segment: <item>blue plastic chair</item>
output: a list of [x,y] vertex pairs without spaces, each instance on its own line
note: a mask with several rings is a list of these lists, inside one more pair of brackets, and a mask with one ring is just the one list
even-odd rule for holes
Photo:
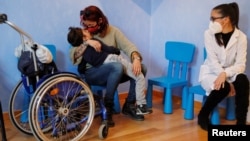
[[48,48],[52,54],[54,62],[56,62],[56,46],[51,44],[44,44],[44,46]]
[[[189,64],[192,62],[195,50],[195,45],[189,43],[174,41],[169,41],[165,43],[165,59],[169,61],[168,64],[167,69],[168,71],[166,76],[164,76],[153,78],[149,78],[148,81],[148,85],[146,98],[148,106],[150,109],[152,106],[152,97],[153,85],[159,86],[164,88],[164,96],[163,100],[164,108],[164,113],[169,114],[171,114],[173,110],[172,105],[172,89],[177,87],[181,87],[184,92],[188,84],[188,74]],[[186,93],[182,92],[182,108],[185,108],[186,102],[185,104],[186,98]]]
[[[203,97],[203,103],[202,101],[203,105],[207,97],[206,94],[205,90],[200,86],[202,85],[196,85],[189,88],[188,93],[186,109],[184,114],[184,118],[188,120],[192,120],[194,117],[194,94],[202,95]],[[234,96],[232,97],[227,97],[226,100],[226,119],[229,120],[235,120],[235,98]],[[211,120],[210,118],[211,123],[215,125],[220,124],[220,116],[219,111],[219,107],[218,104],[212,112],[211,115]]]
[[[194,117],[194,94],[198,94],[203,96],[203,103],[202,101],[203,105],[207,97],[206,95],[206,91],[200,86],[202,85],[197,85],[189,87],[187,91],[186,92],[188,93],[186,107],[184,115],[184,118],[188,120],[192,120]],[[226,119],[229,120],[234,120],[235,118],[235,97],[229,97],[227,98],[226,99]],[[219,108],[217,105],[213,111],[212,111],[210,120],[212,124],[216,125],[220,124],[220,121]],[[206,57],[206,51],[204,47],[204,60]]]

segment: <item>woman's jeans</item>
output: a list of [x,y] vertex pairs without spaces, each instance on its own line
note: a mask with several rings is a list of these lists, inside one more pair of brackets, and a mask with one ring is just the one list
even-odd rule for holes
[[[130,85],[129,92],[127,97],[126,102],[133,103],[135,103],[136,99],[135,86],[135,80],[127,76],[124,72],[123,66],[121,63],[115,62],[110,63],[104,64],[98,67],[93,67],[86,70],[85,75],[86,81],[89,85],[93,85],[106,86],[106,90],[105,101],[108,102],[113,102],[114,100],[114,94],[119,84],[127,81],[130,80]],[[147,71],[146,67],[142,63],[142,72],[144,75],[145,76]]]

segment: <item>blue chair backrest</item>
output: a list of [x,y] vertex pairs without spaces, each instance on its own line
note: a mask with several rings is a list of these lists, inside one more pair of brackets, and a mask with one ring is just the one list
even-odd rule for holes
[[48,48],[52,54],[54,62],[56,62],[56,49],[55,45],[49,44],[44,44],[44,46]]
[[165,45],[165,58],[169,61],[168,68],[168,72],[167,76],[170,78],[180,79],[185,80],[187,80],[187,78],[188,64],[192,62],[195,50],[195,45],[189,43],[172,41],[168,41]]

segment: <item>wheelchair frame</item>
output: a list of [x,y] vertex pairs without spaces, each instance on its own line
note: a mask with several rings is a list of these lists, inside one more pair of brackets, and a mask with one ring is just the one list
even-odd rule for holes
[[[16,128],[22,132],[29,135],[34,135],[37,140],[61,140],[59,141],[67,140],[78,141],[87,133],[96,115],[101,115],[103,120],[98,132],[100,140],[107,137],[109,128],[107,124],[107,120],[106,109],[104,105],[103,98],[95,98],[99,96],[94,96],[88,84],[79,76],[70,72],[57,72],[52,74],[46,75],[40,78],[37,74],[35,90],[33,85],[29,84],[28,77],[22,74],[22,80],[20,80],[12,91],[9,104],[9,114],[11,121]],[[7,14],[0,14],[0,24],[4,23],[10,26],[20,34],[21,42],[24,50],[24,39],[26,38],[33,44],[32,49],[33,59],[36,72],[37,70],[35,51],[37,46],[34,42],[30,35],[26,33],[17,26],[7,20]]]

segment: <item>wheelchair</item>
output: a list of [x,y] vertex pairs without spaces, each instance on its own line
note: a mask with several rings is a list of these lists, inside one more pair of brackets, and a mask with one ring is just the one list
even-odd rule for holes
[[[22,79],[17,84],[11,93],[9,105],[9,117],[14,126],[23,133],[29,135],[34,135],[37,140],[45,141],[50,140],[58,140],[62,141],[67,140],[78,141],[87,133],[92,124],[94,117],[100,115],[103,120],[98,132],[99,138],[102,139],[106,138],[108,134],[108,128],[106,110],[104,105],[103,98],[98,95],[93,94],[87,83],[79,76],[70,72],[62,72],[58,71],[44,76],[40,78],[37,74],[36,79],[36,83],[32,85],[29,80],[29,77],[22,75]],[[33,49],[35,43],[31,37],[17,26],[7,20],[7,14],[0,14],[0,24],[5,23],[17,31],[20,35],[22,44],[24,43],[24,38],[26,38],[34,44],[32,52],[35,69],[37,72],[37,67],[35,53],[35,49]]]

